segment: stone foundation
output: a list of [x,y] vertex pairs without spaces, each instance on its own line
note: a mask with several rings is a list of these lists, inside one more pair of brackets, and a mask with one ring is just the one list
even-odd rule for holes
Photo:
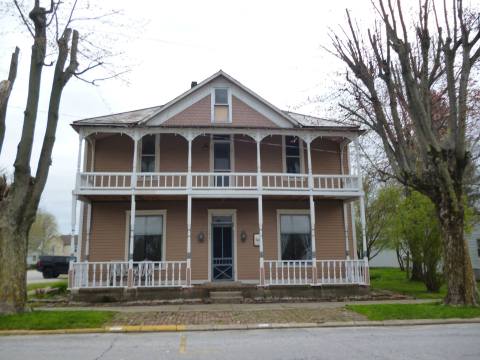
[[[124,302],[159,301],[163,301],[200,300],[204,302],[210,302],[210,291],[220,290],[228,292],[229,288],[223,286],[218,288],[211,285],[198,285],[188,288],[119,288],[75,289],[71,291],[71,300],[76,302],[99,303]],[[297,300],[302,301],[330,301],[343,298],[364,297],[369,295],[370,289],[368,286],[351,285],[331,286],[326,285],[322,286],[282,286],[258,287],[253,286],[240,286],[232,287],[230,290],[241,291],[242,295],[246,302],[250,302],[254,301],[263,302]]]

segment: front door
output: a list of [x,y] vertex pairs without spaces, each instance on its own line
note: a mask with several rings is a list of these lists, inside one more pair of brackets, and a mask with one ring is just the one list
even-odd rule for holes
[[212,281],[226,281],[234,279],[233,268],[233,227],[232,216],[212,216]]

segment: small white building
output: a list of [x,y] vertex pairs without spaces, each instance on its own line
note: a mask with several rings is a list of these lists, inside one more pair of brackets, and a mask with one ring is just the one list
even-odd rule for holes
[[476,279],[480,281],[480,224],[476,224],[474,227],[472,232],[466,236],[467,241],[472,264]]

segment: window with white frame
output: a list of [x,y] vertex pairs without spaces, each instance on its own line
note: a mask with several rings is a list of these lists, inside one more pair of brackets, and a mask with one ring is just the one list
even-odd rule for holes
[[230,98],[228,88],[215,88],[213,96],[214,96],[213,107],[214,105],[213,114],[213,122],[218,123],[230,123]]
[[133,254],[133,261],[162,261],[163,251],[164,231],[164,215],[139,215],[135,217],[134,239]]
[[213,135],[212,139],[213,143],[213,172],[230,172],[231,170],[231,137],[230,135]]
[[156,135],[147,135],[142,138],[141,145],[141,165],[140,172],[155,172],[156,144]]
[[298,137],[292,136],[285,136],[285,168],[286,173],[292,173],[297,174],[301,172],[301,160],[300,141]]
[[280,214],[280,240],[281,260],[311,260],[312,256],[312,251],[310,223],[310,217],[306,214]]

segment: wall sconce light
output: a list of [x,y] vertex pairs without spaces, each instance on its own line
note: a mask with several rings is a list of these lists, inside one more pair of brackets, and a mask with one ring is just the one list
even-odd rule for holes
[[197,238],[198,242],[202,243],[204,241],[205,237],[204,233],[203,232],[199,232],[201,233],[198,233]]
[[243,230],[242,229],[240,236],[241,241],[244,242],[247,240],[247,235],[245,231]]

